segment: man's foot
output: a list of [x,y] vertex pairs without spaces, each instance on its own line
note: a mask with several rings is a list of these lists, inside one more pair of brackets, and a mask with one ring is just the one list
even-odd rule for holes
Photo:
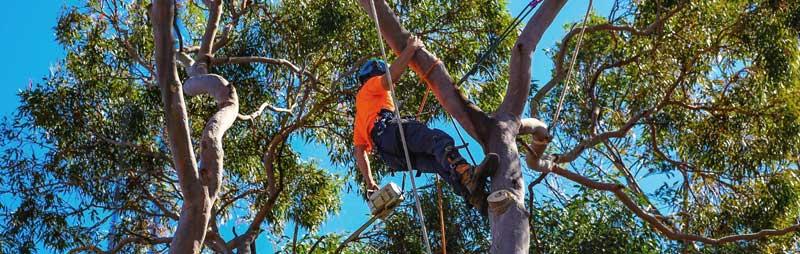
[[460,175],[460,180],[466,191],[464,197],[468,203],[483,215],[487,215],[488,206],[487,195],[485,188],[487,178],[494,173],[499,164],[499,156],[494,153],[488,153],[482,163],[476,167],[474,167],[465,163],[458,166],[456,170]]
[[482,190],[485,184],[486,178],[493,174],[499,164],[499,156],[494,153],[488,153],[480,165],[474,166],[464,163],[457,166],[455,170],[460,176],[461,183],[466,189],[468,197],[480,189]]
[[481,215],[486,216],[488,215],[488,202],[487,200],[488,194],[484,188],[479,188],[476,192],[471,194],[472,195],[465,196],[466,201],[468,202],[470,206],[474,207],[478,211],[479,211]]

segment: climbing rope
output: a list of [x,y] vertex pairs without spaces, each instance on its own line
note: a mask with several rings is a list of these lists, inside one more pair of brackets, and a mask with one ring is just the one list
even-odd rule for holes
[[[399,107],[395,107],[395,113],[398,124],[403,150],[407,167],[406,173],[409,175],[412,186],[412,191],[415,201],[417,213],[421,226],[423,239],[428,254],[432,254],[430,243],[428,239],[428,233],[425,225],[425,221],[416,187],[415,179],[413,175],[413,170],[405,138]],[[387,59],[380,27],[380,24],[375,7],[374,0],[370,0],[371,13],[375,23],[379,41],[379,45],[383,59],[386,61]],[[389,69],[386,73],[387,82],[389,83],[390,90],[390,97],[394,105],[399,105],[394,96],[395,93],[391,75],[391,70]]]
[[441,241],[442,253],[445,254],[447,253],[446,246],[447,246],[446,235],[446,231],[444,219],[443,204],[443,198],[442,185],[439,177],[437,173],[435,184],[437,192],[437,198],[439,217],[440,227]]
[[429,83],[428,77],[434,68],[443,63],[437,58],[433,64],[427,70],[422,77],[423,80],[426,86],[426,90],[421,101],[420,106],[419,104],[417,115],[416,113],[416,118],[419,119],[427,103],[428,98],[431,91],[431,89]]
[[[532,0],[515,18],[510,25],[506,28],[498,39],[480,56],[476,62],[470,69],[454,86],[458,87],[477,71],[478,67],[487,59],[490,53],[496,50],[499,45],[510,33],[517,26],[544,0]],[[431,249],[426,230],[425,221],[417,191],[412,165],[406,142],[400,114],[399,107],[395,107],[395,114],[398,121],[398,127],[400,135],[407,167],[407,171],[412,185],[412,191],[415,201],[417,213],[421,226],[427,253],[432,254]],[[556,113],[554,117],[555,122],[553,126],[556,126],[566,92],[568,88],[568,83],[571,78],[571,74],[583,37],[585,31],[589,13],[592,5],[592,0],[590,0],[584,19],[583,25],[570,67],[564,89],[562,92]],[[378,35],[379,39],[379,45],[383,59],[387,59],[380,27],[380,23],[376,12],[374,0],[370,0],[370,6]],[[437,191],[442,239],[442,246],[444,251],[446,245],[441,187],[437,176]],[[442,62],[437,59],[425,73],[423,78],[426,82],[427,88],[417,112],[417,119],[421,114],[427,101],[430,90],[427,78],[430,72]],[[475,160],[470,151],[464,138],[455,122],[451,120],[451,122],[467,152],[473,164],[476,164]],[[399,105],[394,96],[395,93],[391,75],[391,71],[387,71],[386,77],[390,87],[390,97],[394,105]],[[402,183],[405,184],[405,176]]]
[[559,119],[567,91],[568,91],[574,67],[577,61],[577,56],[580,50],[587,25],[588,19],[593,2],[593,0],[589,0],[588,6],[584,16],[583,23],[578,39],[575,49],[573,52],[571,61],[569,69],[567,70],[567,74],[566,78],[564,82],[564,87],[561,92],[559,101],[553,119],[552,128],[551,126],[550,131],[554,132],[557,127],[559,123]]
[[[446,231],[444,219],[443,204],[443,195],[441,183],[439,175],[437,173],[436,177],[435,182],[437,194],[437,198],[439,221],[441,239],[441,243],[442,253],[445,254],[447,253],[446,248]],[[443,63],[437,58],[435,62],[428,69],[423,75],[422,78],[426,86],[426,90],[424,94],[416,115],[416,118],[419,119],[423,111],[428,99],[428,97],[431,91],[430,84],[428,77],[429,75],[435,67]]]
[[543,0],[532,0],[512,21],[504,30],[499,38],[493,42],[487,50],[480,56],[476,62],[464,76],[457,82],[455,86],[458,87],[477,71],[478,67],[483,63],[493,51],[495,51],[502,41],[517,27]]
[[[463,83],[472,75],[476,72],[478,68],[488,57],[493,51],[495,51],[502,41],[504,41],[511,32],[516,27],[532,13],[532,11],[544,0],[532,0],[512,21],[503,31],[500,36],[493,42],[487,50],[482,53],[476,62],[469,70],[466,74],[462,76],[458,82],[456,82],[455,87],[459,87]],[[476,165],[476,162],[463,135],[462,134],[459,127],[454,120],[450,119],[450,123],[456,131],[458,137],[465,149],[469,158],[473,165]],[[423,97],[422,103],[419,107],[420,111],[419,115],[424,107],[427,99],[430,86]],[[429,72],[440,63],[437,58],[437,62],[433,64],[425,75],[426,79]]]
[[[478,67],[487,59],[491,52],[495,51],[501,42],[509,35],[513,28],[519,25],[543,0],[533,0],[525,7],[503,31],[498,39],[494,41],[486,51],[480,56],[476,62],[470,69],[454,86],[458,87],[477,71]],[[442,251],[446,254],[446,230],[444,222],[442,191],[440,180],[438,174],[436,180],[437,198],[441,235]],[[426,86],[426,90],[419,106],[416,118],[419,119],[427,103],[429,95],[431,91],[430,82],[428,78],[433,69],[443,63],[437,58],[436,60],[423,75],[422,78]],[[459,128],[452,119],[450,122],[453,126],[473,165],[477,164]],[[403,186],[405,183],[405,176],[403,179]]]

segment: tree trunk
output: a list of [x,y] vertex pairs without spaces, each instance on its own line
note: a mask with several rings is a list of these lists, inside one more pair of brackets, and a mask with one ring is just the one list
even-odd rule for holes
[[[530,238],[529,226],[527,221],[528,215],[523,203],[525,192],[516,140],[517,136],[523,134],[532,134],[535,140],[541,142],[549,141],[545,125],[536,119],[520,119],[530,89],[531,71],[531,54],[542,35],[567,0],[549,0],[544,3],[523,30],[512,54],[510,70],[510,84],[505,98],[497,112],[490,116],[473,104],[469,103],[454,84],[452,79],[443,65],[436,66],[428,76],[431,87],[437,99],[443,107],[467,132],[471,136],[480,143],[485,152],[496,153],[500,156],[500,167],[492,177],[492,194],[489,198],[490,202],[490,220],[492,239],[491,253],[528,253]],[[397,54],[402,51],[409,35],[384,0],[374,2],[382,34],[390,48]],[[437,61],[434,55],[424,49],[416,53],[410,64],[411,69],[421,76]],[[362,7],[371,15],[370,0],[359,0]]]
[[[179,80],[177,69],[177,60],[172,31],[172,23],[175,13],[174,0],[155,0],[150,14],[153,25],[156,65],[156,70],[165,110],[168,139],[183,198],[180,216],[170,248],[170,253],[199,253],[204,243],[213,205],[217,197],[221,183],[224,153],[222,145],[222,137],[238,116],[238,98],[235,89],[223,78],[217,75],[207,74],[207,65],[210,49],[213,45],[214,35],[222,1],[206,1],[213,18],[208,23],[216,23],[208,27],[200,51],[200,59],[206,60],[198,64],[184,57],[182,62],[191,75],[184,87]],[[201,159],[198,166],[192,146],[183,93],[190,95],[209,94],[217,101],[218,110],[206,123],[200,143]]]

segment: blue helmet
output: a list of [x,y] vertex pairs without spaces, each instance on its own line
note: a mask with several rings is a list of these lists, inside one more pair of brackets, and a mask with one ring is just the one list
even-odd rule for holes
[[387,64],[383,60],[377,59],[370,59],[361,66],[358,71],[357,77],[361,85],[371,78],[375,76],[384,75],[387,71]]

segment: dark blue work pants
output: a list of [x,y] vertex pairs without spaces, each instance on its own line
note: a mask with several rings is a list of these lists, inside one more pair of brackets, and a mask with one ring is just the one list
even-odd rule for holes
[[[449,155],[446,148],[454,145],[454,139],[440,129],[431,129],[419,121],[404,119],[402,123],[407,145],[413,168],[424,173],[437,173],[459,193],[463,192],[463,186],[460,182],[460,178],[454,169],[455,165],[451,165],[450,161],[464,161],[458,151],[453,151]],[[385,110],[381,112],[372,131],[372,137],[375,149],[384,162],[393,170],[408,170],[400,137],[399,127],[393,113]]]

